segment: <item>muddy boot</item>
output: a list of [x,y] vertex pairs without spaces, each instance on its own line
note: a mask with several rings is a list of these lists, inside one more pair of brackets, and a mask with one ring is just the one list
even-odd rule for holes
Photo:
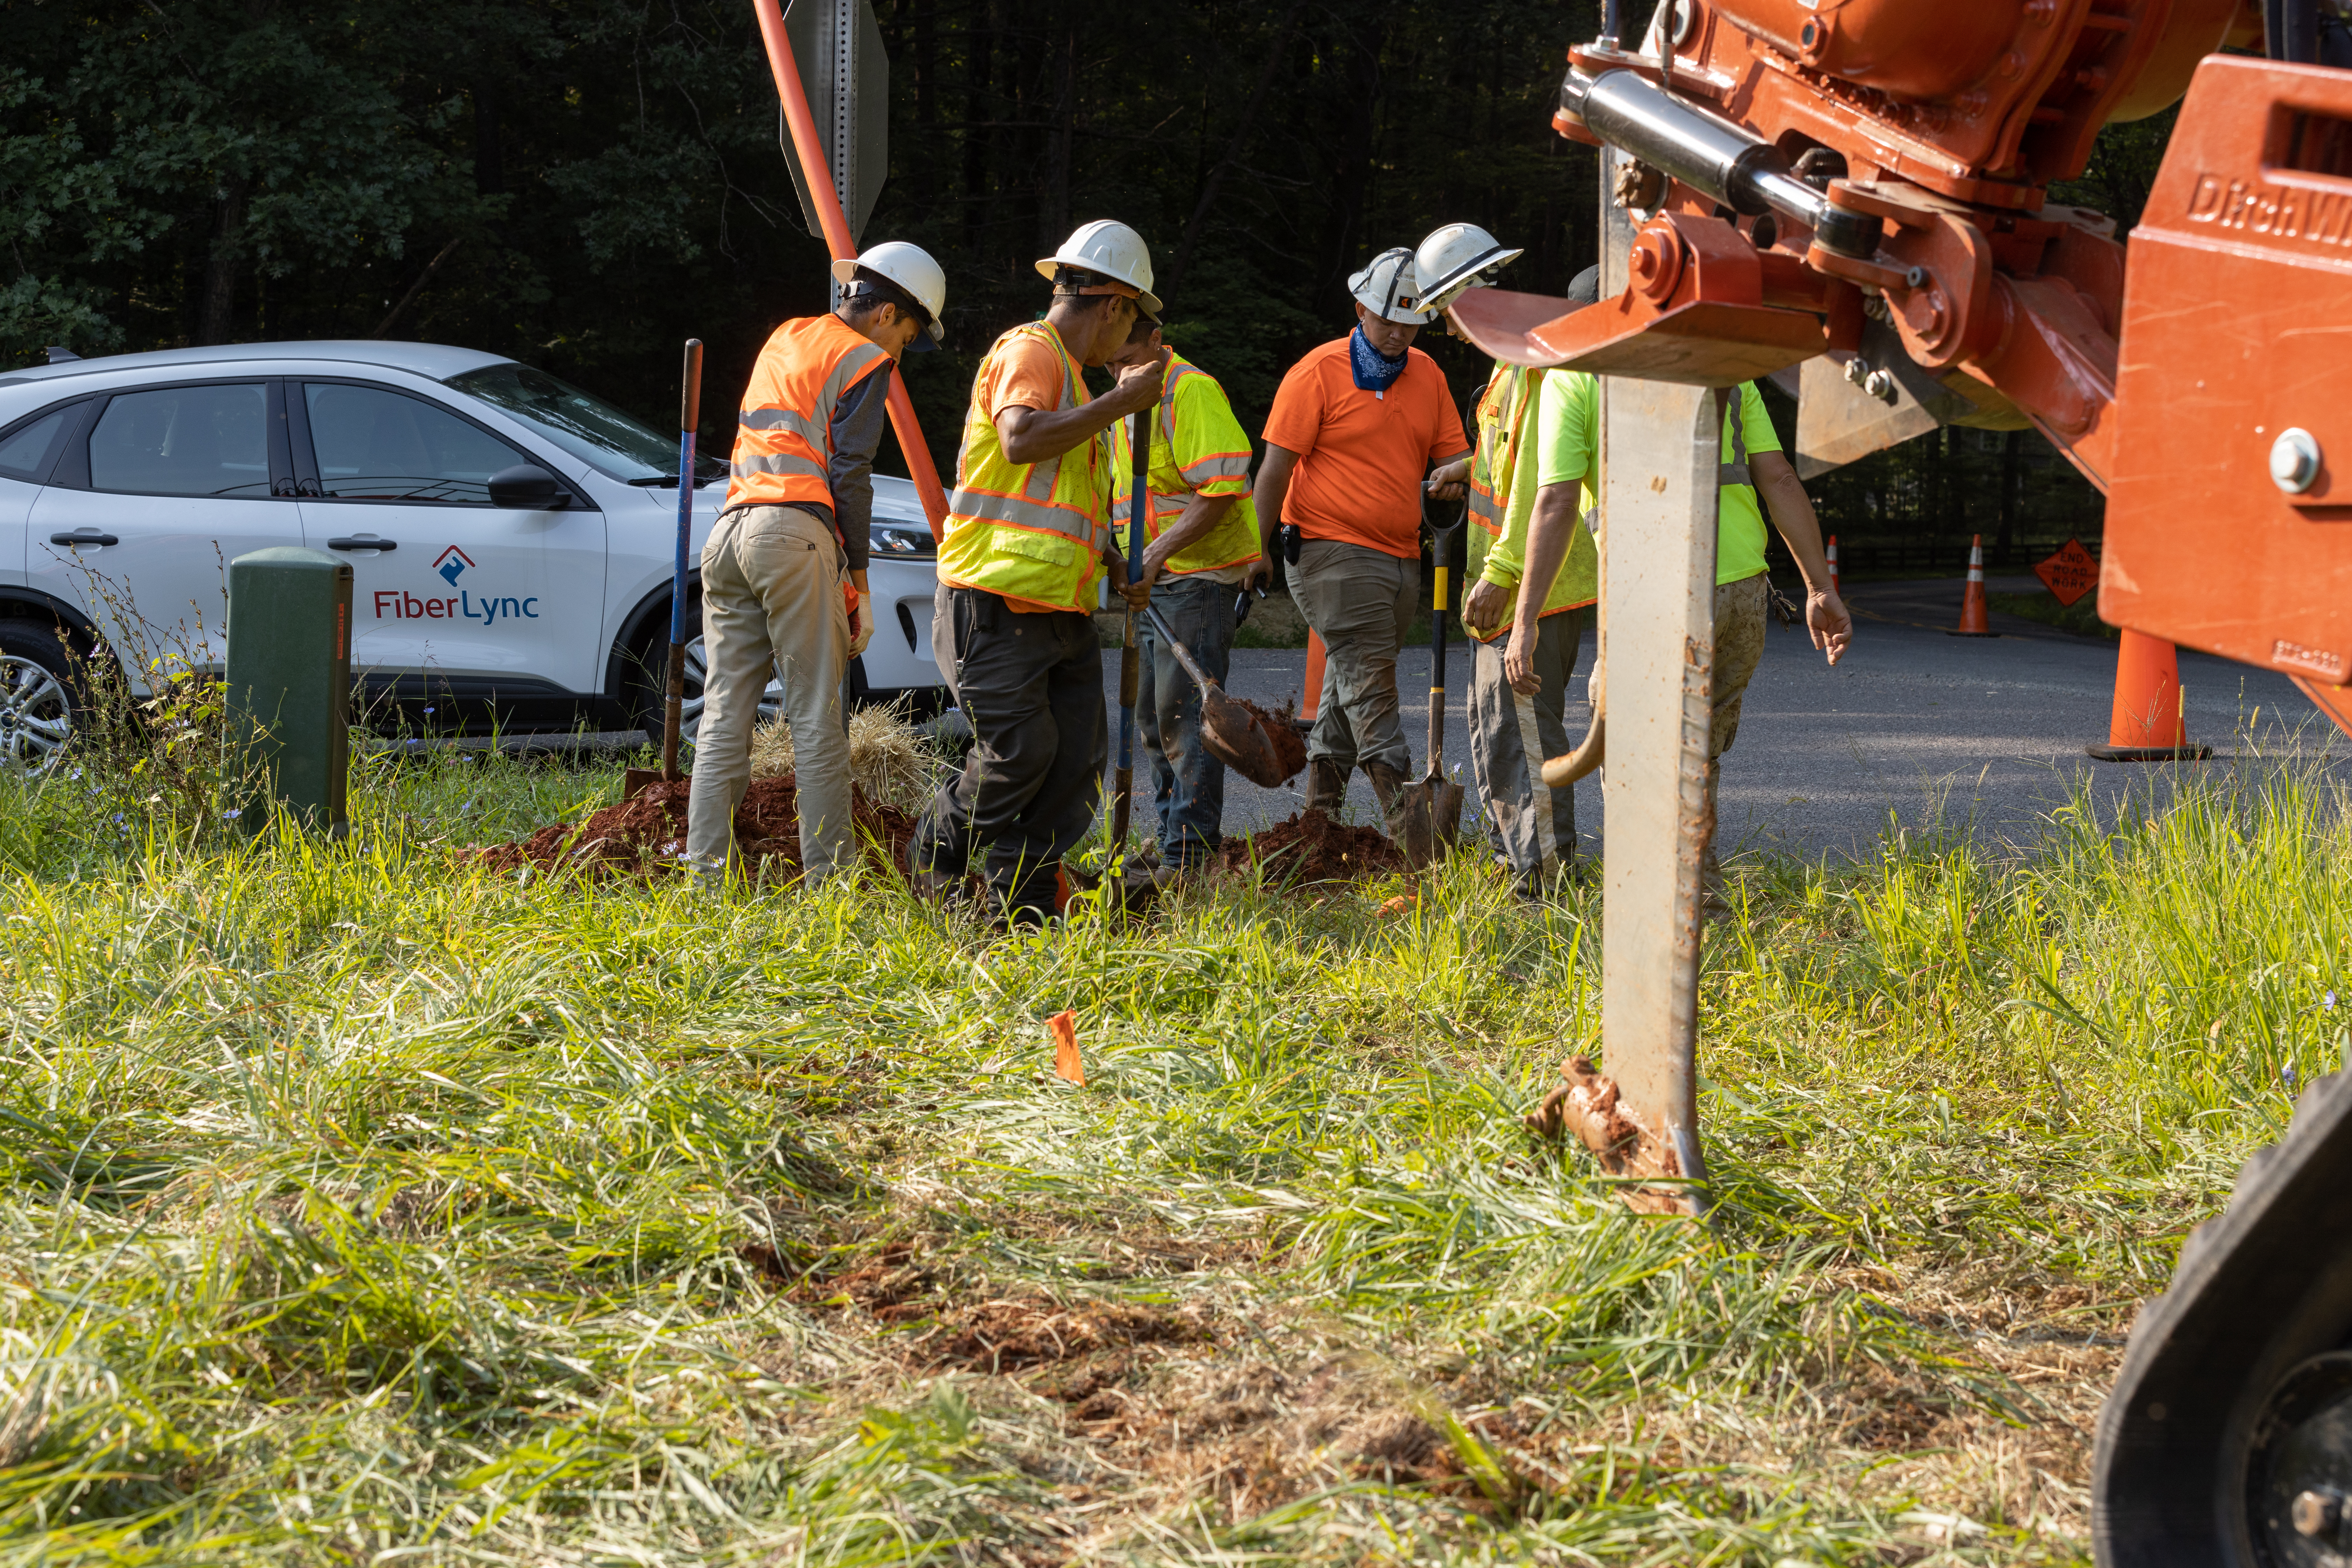
[[1385,831],[1391,840],[1402,845],[1406,837],[1405,796],[1410,784],[1403,773],[1385,763],[1365,763],[1364,769],[1372,785],[1381,816]]
[[1337,815],[1345,802],[1350,771],[1329,758],[1310,759],[1307,789],[1303,809],[1308,811],[1319,810],[1328,815]]

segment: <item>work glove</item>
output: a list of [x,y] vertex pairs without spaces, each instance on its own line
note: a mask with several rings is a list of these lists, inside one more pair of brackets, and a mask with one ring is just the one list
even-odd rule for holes
[[848,605],[848,624],[850,635],[849,656],[854,658],[862,654],[870,643],[872,637],[871,616],[854,585],[845,585],[845,594]]

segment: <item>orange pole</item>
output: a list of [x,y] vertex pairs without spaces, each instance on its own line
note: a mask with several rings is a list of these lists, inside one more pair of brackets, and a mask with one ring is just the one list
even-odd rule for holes
[[[778,0],[753,0],[771,68],[795,149],[814,201],[827,246],[834,259],[854,259],[856,252],[838,195],[834,185],[787,35]],[[936,542],[943,539],[948,503],[900,374],[891,376],[887,408]]]

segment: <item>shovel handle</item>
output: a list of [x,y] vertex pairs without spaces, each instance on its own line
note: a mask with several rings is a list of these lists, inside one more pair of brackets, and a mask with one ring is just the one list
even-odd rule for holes
[[1435,530],[1433,556],[1432,660],[1428,743],[1429,776],[1433,781],[1442,778],[1445,670],[1449,592],[1449,559],[1453,541],[1459,528]]
[[1203,671],[1189,649],[1174,634],[1156,605],[1150,605],[1143,613],[1186,672],[1198,686],[1205,689],[1219,684]]

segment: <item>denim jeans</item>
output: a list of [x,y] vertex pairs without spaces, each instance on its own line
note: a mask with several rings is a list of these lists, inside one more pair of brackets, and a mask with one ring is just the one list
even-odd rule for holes
[[[1209,753],[1202,742],[1202,693],[1147,617],[1139,626],[1140,676],[1137,705],[1139,726],[1155,782],[1161,859],[1171,866],[1197,864],[1216,851],[1220,844],[1226,767]],[[1203,670],[1221,684],[1226,679],[1235,626],[1232,605],[1234,587],[1202,575],[1163,578],[1153,588],[1151,603]]]

